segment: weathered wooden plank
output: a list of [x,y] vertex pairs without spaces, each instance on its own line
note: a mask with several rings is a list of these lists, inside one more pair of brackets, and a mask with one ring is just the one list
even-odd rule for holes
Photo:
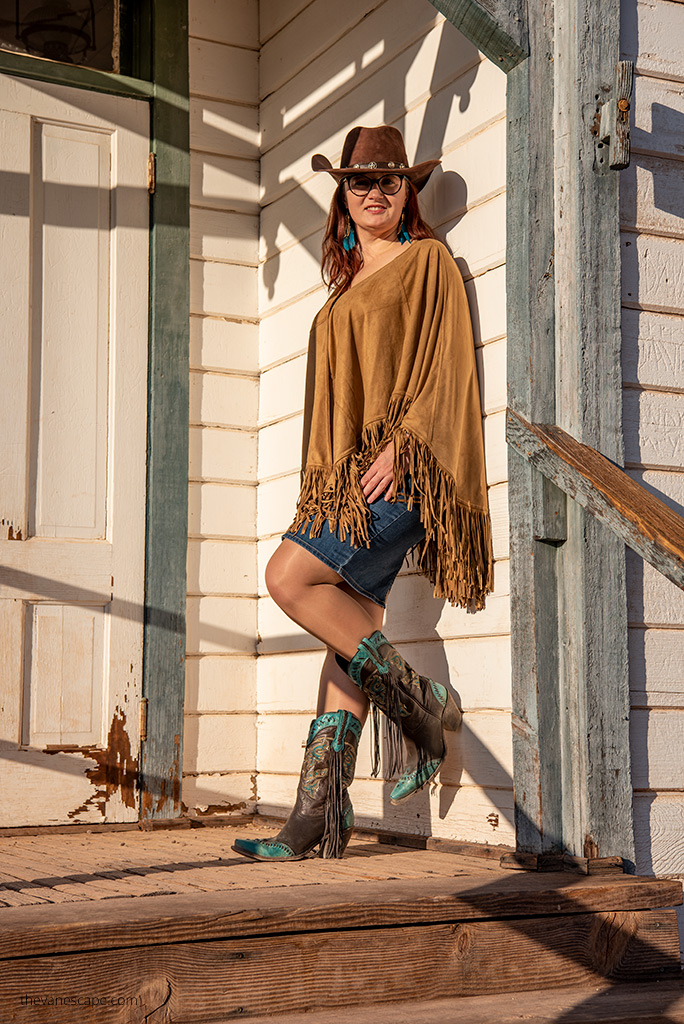
[[684,234],[684,184],[682,180],[682,168],[680,160],[640,153],[634,155],[630,166],[622,178],[620,193],[620,214],[622,228],[635,228],[641,231],[660,233],[682,238]]
[[632,133],[632,151],[674,156],[681,159],[681,135],[682,115],[684,111],[684,95],[680,83],[660,80],[656,77],[636,75],[634,86],[634,92],[632,106],[634,119]]
[[205,154],[196,152],[190,155],[190,202],[197,206],[218,210],[225,210],[243,214],[259,215],[259,161],[241,160],[236,158]]
[[663,626],[678,629],[684,627],[684,589],[669,580],[659,571],[632,551],[627,550],[627,568],[629,585],[628,616],[630,625],[641,626]]
[[[665,1020],[677,1024],[684,1024],[684,985],[678,980],[615,986],[606,984],[539,991],[511,992],[504,995],[482,995],[439,1000],[395,1002],[354,1009],[354,1020],[359,1024],[433,1024],[452,1024],[456,1019],[472,1024],[516,1024],[547,1024],[562,1020],[564,1024],[661,1024]],[[339,1024],[339,1010],[316,1009],[316,1024]],[[287,1013],[278,1017],[278,1024],[310,1024],[311,1014]],[[272,1024],[272,1017],[251,1017],[251,1024]],[[227,1018],[216,1024],[229,1024]]]
[[183,764],[184,770],[204,772],[213,771],[227,771],[248,772],[253,769],[256,762],[257,747],[256,717],[253,713],[233,714],[204,713],[185,716],[186,751]]
[[[616,66],[619,60],[620,2],[615,0],[597,6],[590,0],[562,0],[555,4],[555,121],[560,126],[555,141],[556,274],[556,414],[552,422],[621,464],[623,456],[621,375],[620,370],[620,262],[618,216],[618,174],[610,169],[606,146],[594,132],[603,105],[614,97]],[[599,854],[632,857],[631,795],[628,726],[629,704],[624,547],[621,539],[606,531],[575,504],[568,505],[567,539],[559,550],[559,599],[562,609],[560,640],[564,655],[560,665],[561,702],[564,707],[564,837],[574,854],[583,854],[585,844]],[[601,273],[583,272],[585,267],[601,267]]]
[[529,54],[529,43],[527,31],[527,5],[517,2],[512,4],[493,0],[431,0],[434,6],[446,16],[448,20],[466,36],[488,57],[508,72],[518,65]]
[[152,107],[152,130],[157,186],[151,201],[150,258],[151,262],[147,486],[146,505],[144,665],[143,694],[148,700],[148,739],[141,744],[141,818],[174,817],[180,813],[180,768],[182,752],[186,594],[185,566],[187,545],[189,340],[189,146],[187,32],[188,17],[187,0],[156,6],[152,33],[155,97]]
[[244,266],[234,263],[220,263],[209,260],[190,259],[190,311],[196,313],[206,313],[214,316],[257,317],[257,266]]
[[637,72],[651,75],[656,78],[659,74],[682,82],[682,55],[680,42],[684,33],[684,7],[679,3],[666,0],[632,0],[621,5],[621,58],[635,62]]
[[241,486],[206,482],[190,483],[189,492],[189,537],[228,537],[232,539],[255,539],[256,531],[256,487],[252,485]]
[[634,383],[666,389],[671,388],[675,382],[684,380],[684,334],[680,317],[626,308],[622,312],[622,332],[623,336],[622,359],[624,383]]
[[[507,262],[508,380],[509,401],[532,418],[553,419],[555,383],[554,317],[553,103],[553,70],[547,56],[553,49],[553,6],[546,3],[539,6],[530,22],[530,57],[507,76],[508,129],[507,142]],[[554,848],[562,842],[560,811],[562,795],[558,773],[558,666],[556,552],[535,529],[551,508],[540,475],[509,449],[509,503],[511,522],[511,633],[514,776],[516,780],[516,826],[518,850],[536,853]]]
[[678,791],[684,795],[684,766],[679,755],[684,743],[684,708],[631,709],[630,728],[632,751],[632,779],[635,790],[659,790]]
[[[139,994],[149,983],[150,974],[163,980],[165,1010],[177,1020],[199,1011],[208,1020],[219,1012],[227,1016],[315,1009],[322,1004],[349,1007],[400,998],[414,999],[495,992],[587,984],[605,977],[620,981],[672,975],[680,970],[675,911],[656,911],[599,914],[581,914],[507,922],[481,921],[429,925],[421,928],[366,929],[361,943],[356,932],[333,931],[261,938],[240,938],[106,951],[102,950],[12,960],[0,968],[0,993],[10,1006],[28,990],[33,991],[48,979],[59,990],[68,983],[70,991],[82,992],[95,985],[100,999],[98,1012],[91,1007],[91,1021],[111,1019],[111,1006],[101,997]],[[38,1020],[42,1007],[28,1006],[23,1019]],[[341,961],[346,964],[345,985],[334,985]],[[435,958],[441,966],[435,973]]]
[[661,875],[684,875],[684,795],[680,793],[636,793],[634,797],[634,816],[635,838],[638,870]]
[[190,366],[194,368],[211,369],[250,373],[255,375],[258,371],[258,328],[251,318],[243,321],[194,315],[190,320]]
[[257,105],[258,51],[190,37],[188,46],[190,78],[190,90],[193,95]]
[[259,19],[260,41],[265,42],[279,31],[303,9],[311,0],[262,0],[259,7]]
[[244,773],[234,772],[219,774],[212,771],[206,774],[184,777],[182,789],[182,799],[185,811],[195,818],[200,817],[206,821],[206,816],[227,815],[235,816],[253,813],[256,809],[255,779],[252,762],[249,771]]
[[623,231],[622,238],[622,300],[625,305],[641,307],[667,313],[681,314],[684,309],[683,289],[684,285],[684,272],[682,268],[682,253],[684,249],[684,242],[678,238],[669,238]]
[[633,466],[641,464],[652,468],[675,469],[684,468],[684,393],[635,389],[624,390],[625,452],[627,461]]
[[255,650],[257,617],[257,600],[252,597],[224,597],[208,596],[187,598],[187,624],[188,638],[187,647],[188,653],[252,654]]
[[[677,880],[640,878],[633,876],[581,876],[570,874],[502,872],[494,878],[487,872],[473,884],[472,876],[394,881],[369,881],[363,886],[363,900],[351,899],[348,881],[316,886],[289,884],[276,886],[265,901],[263,889],[234,891],[127,901],[125,905],[104,900],[88,906],[45,906],[38,912],[7,908],[2,914],[3,928],[0,938],[0,961],[14,961],[20,957],[149,946],[272,935],[358,929],[486,920],[497,918],[551,917],[567,923],[570,916],[601,913],[638,912],[652,908],[669,907],[682,903],[682,885]],[[260,876],[272,869],[282,880],[295,865],[251,866]],[[306,870],[316,864],[298,865]]]
[[559,427],[530,424],[509,409],[507,437],[509,441],[531,464],[540,469],[577,502],[674,583],[684,588],[684,519],[642,487],[615,464],[587,445],[581,444]]
[[231,430],[199,426],[190,428],[190,481],[256,483],[257,442],[256,431],[242,430]]
[[257,109],[239,104],[204,98],[192,98],[190,102],[190,148],[205,152],[247,159],[259,159],[259,129]]
[[[209,371],[192,371],[190,375],[190,424],[225,427],[231,429],[247,429],[256,427],[258,403],[258,380],[254,377],[235,377]],[[241,282],[241,277],[237,276],[237,283]]]
[[2,49],[0,53],[0,73],[92,91],[141,99],[151,99],[154,93],[154,84],[150,81],[125,75],[49,60],[38,59],[34,56]]
[[684,707],[684,629],[660,629],[631,627],[629,642],[630,664],[630,682],[633,706],[669,706]]
[[219,42],[258,49],[259,41],[258,33],[259,5],[250,0],[232,0],[230,8],[230,17],[226,17],[225,7],[214,0],[190,0],[189,23],[189,31],[190,35]]

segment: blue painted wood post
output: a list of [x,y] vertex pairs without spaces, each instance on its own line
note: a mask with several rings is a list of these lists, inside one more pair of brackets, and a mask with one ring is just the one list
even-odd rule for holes
[[153,148],[156,156],[156,188],[152,198],[150,252],[151,263],[145,616],[143,694],[147,701],[147,738],[142,745],[141,786],[141,818],[171,818],[181,813],[182,748],[185,672],[186,561],[188,526],[189,349],[189,174],[188,19],[187,0],[157,0],[154,4],[152,38],[154,97],[152,107]]

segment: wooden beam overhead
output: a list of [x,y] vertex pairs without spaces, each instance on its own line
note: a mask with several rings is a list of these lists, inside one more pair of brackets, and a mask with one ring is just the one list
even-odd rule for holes
[[431,0],[436,9],[441,13],[491,60],[507,72],[511,70],[527,57],[529,52],[527,34],[527,0],[515,0],[511,3],[504,0]]

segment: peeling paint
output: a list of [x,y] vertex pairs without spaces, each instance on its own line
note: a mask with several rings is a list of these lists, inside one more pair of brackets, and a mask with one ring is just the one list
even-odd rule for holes
[[223,814],[246,809],[247,805],[246,801],[232,804],[230,803],[219,804],[199,805],[194,808],[194,813],[199,817],[204,817],[216,814]]
[[85,758],[95,761],[95,765],[86,769],[85,774],[95,788],[90,797],[81,805],[68,812],[68,817],[73,818],[85,812],[92,806],[97,806],[104,818],[106,814],[108,801],[117,793],[125,807],[136,808],[139,779],[139,759],[132,755],[130,740],[125,728],[126,718],[124,711],[117,707],[114,713],[108,735],[105,749],[93,746],[82,747],[48,746],[43,751],[48,754],[71,752],[80,754]]
[[[155,802],[155,794],[146,789],[142,792],[141,811],[141,816],[143,820],[151,819],[158,816],[173,817],[177,815],[181,806],[181,781],[180,772],[181,738],[177,732],[174,736],[174,756],[171,768],[171,776],[160,780],[158,799]],[[171,802],[171,807],[166,806]]]

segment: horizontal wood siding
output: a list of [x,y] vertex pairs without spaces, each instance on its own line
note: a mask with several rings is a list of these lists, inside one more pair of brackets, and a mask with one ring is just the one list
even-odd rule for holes
[[465,279],[473,317],[479,367],[496,564],[495,589],[484,611],[474,615],[434,600],[428,583],[405,566],[387,604],[386,632],[419,670],[450,681],[466,711],[463,731],[449,738],[449,751],[439,783],[401,808],[390,807],[387,785],[370,778],[368,735],[364,736],[352,795],[358,822],[386,828],[492,843],[514,843],[511,761],[507,471],[504,420],[506,401],[505,245],[505,76],[424,0],[409,5],[396,0],[357,0],[337,7],[324,1],[277,3],[261,0],[260,116],[261,140],[261,227],[259,284],[260,358],[258,488],[259,641],[257,665],[258,807],[263,813],[285,814],[293,800],[308,723],[313,716],[323,648],[275,607],[264,586],[264,568],[291,519],[298,492],[306,352],[310,322],[327,297],[319,273],[320,244],[333,186],[328,176],[311,173],[310,155],[321,151],[338,163],[345,133],[356,124],[392,123],[403,131],[410,159],[441,158],[442,164],[420,197],[425,217],[451,245]]
[[257,0],[239,0],[226,9],[210,0],[190,0],[191,278],[190,427],[188,578],[188,624],[183,781],[183,809],[191,814],[242,813],[255,807],[254,773],[256,761],[256,631],[257,601],[256,555],[258,364],[258,301],[257,297],[259,142],[257,79],[259,45]]
[[[621,176],[621,216],[623,259],[623,361],[625,460],[630,474],[684,515],[684,270],[684,95],[681,84],[684,80],[684,4],[665,0],[622,0],[622,57],[635,61],[632,163]],[[682,739],[684,735],[684,593],[630,552],[627,561],[630,634],[631,738],[637,871],[684,876]]]

